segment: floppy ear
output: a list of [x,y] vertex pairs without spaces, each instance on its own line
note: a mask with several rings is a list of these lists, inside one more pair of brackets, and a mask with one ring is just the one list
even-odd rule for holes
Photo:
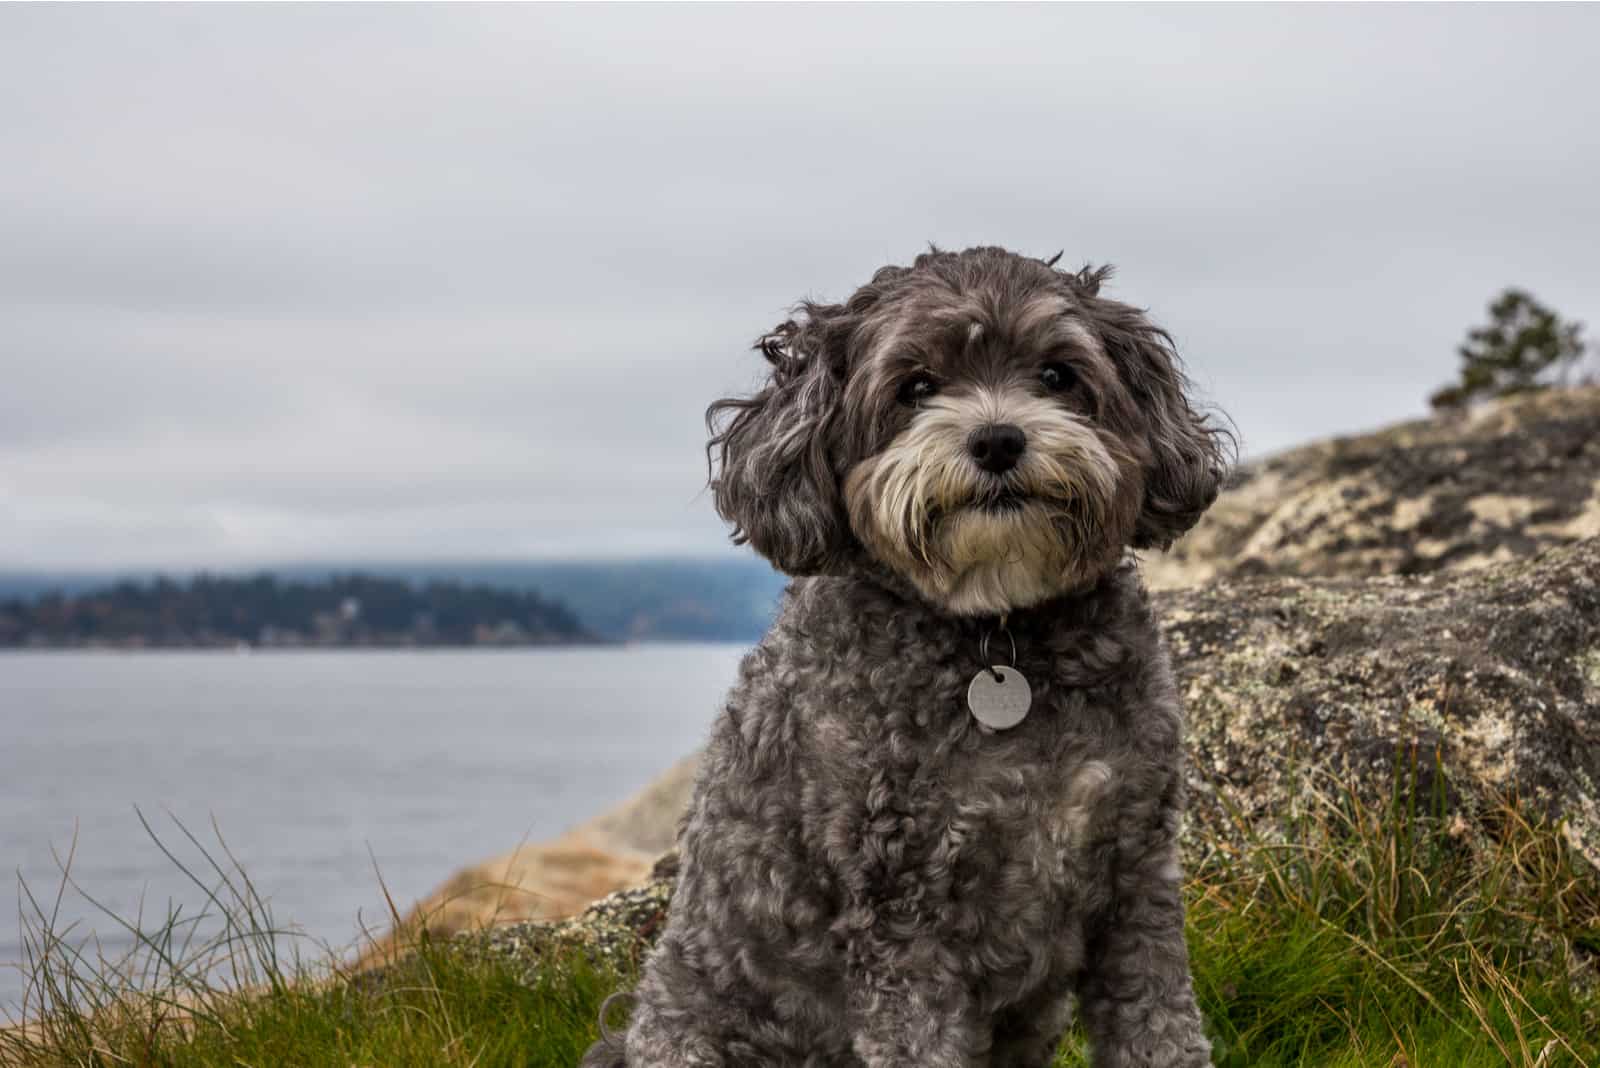
[[719,399],[707,409],[708,459],[712,472],[710,485],[718,513],[733,524],[733,541],[749,544],[779,569],[795,576],[824,572],[849,546],[849,535],[829,448],[846,374],[844,307],[807,304],[799,321],[788,320],[760,339],[756,346],[772,366],[767,384],[752,397]]
[[1093,321],[1143,420],[1148,451],[1143,502],[1132,540],[1133,548],[1166,547],[1193,526],[1215,499],[1225,476],[1233,445],[1232,433],[1195,409],[1188,396],[1191,387],[1168,334],[1148,320],[1140,309],[1095,295],[1110,269],[1085,270],[1077,276],[1080,303]]

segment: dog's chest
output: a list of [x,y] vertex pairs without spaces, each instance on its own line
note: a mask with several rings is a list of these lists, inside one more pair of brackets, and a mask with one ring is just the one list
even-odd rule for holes
[[[1012,1004],[1047,982],[1062,982],[1082,965],[1086,926],[1108,900],[1117,787],[1103,735],[1062,717],[1072,714],[1094,720],[1096,711],[1081,693],[1068,700],[1059,688],[1042,687],[1042,698],[1022,724],[1004,733],[983,733],[963,710],[908,703],[876,714],[842,697],[815,721],[809,753],[831,788],[813,797],[813,844],[826,859],[847,960],[861,938],[871,946],[899,944],[983,962],[985,1004]],[[942,701],[960,700],[959,692],[935,694]]]
[[1094,878],[1114,814],[1117,783],[1106,758],[1108,739],[1094,726],[1109,719],[1092,694],[1045,685],[1023,723],[1005,732],[987,732],[966,711],[960,680],[934,679],[866,707],[842,692],[816,723],[814,756],[830,764],[829,777],[841,786],[839,810],[828,821],[833,842],[852,841],[855,853],[871,862],[875,892],[888,896],[912,896],[921,902],[982,901],[1003,911],[1017,893],[1028,899],[1025,911],[1083,896]]

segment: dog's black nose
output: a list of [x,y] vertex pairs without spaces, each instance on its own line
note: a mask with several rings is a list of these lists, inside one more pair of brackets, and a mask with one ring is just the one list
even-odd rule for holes
[[967,443],[969,452],[980,467],[994,474],[1001,474],[1013,468],[1026,450],[1026,437],[1019,427],[1009,424],[991,424],[979,428],[971,434]]

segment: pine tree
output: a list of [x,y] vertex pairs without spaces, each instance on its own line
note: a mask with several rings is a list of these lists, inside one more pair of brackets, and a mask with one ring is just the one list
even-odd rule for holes
[[1466,342],[1457,349],[1462,361],[1460,380],[1435,392],[1429,399],[1435,409],[1463,407],[1475,400],[1546,388],[1550,383],[1551,372],[1556,371],[1564,383],[1566,373],[1584,357],[1583,323],[1567,323],[1524,290],[1508,288],[1489,305],[1490,324],[1470,330]]

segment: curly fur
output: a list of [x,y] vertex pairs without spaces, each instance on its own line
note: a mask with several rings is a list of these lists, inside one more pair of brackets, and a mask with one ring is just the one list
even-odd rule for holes
[[[594,1045],[586,1067],[1045,1068],[1077,1004],[1101,1068],[1203,1065],[1210,1057],[1188,976],[1176,841],[1182,802],[1181,709],[1148,602],[1124,548],[1167,544],[1195,522],[1217,492],[1227,441],[1192,405],[1169,338],[1134,309],[1097,295],[1105,270],[1071,273],[994,248],[922,255],[910,268],[886,267],[842,305],[808,304],[760,342],[772,379],[755,397],[718,401],[711,410],[715,503],[742,539],[795,575],[773,628],[751,653],[713,730],[680,838],[681,869],[667,927],[644,969],[626,1036]],[[1002,734],[980,728],[964,704],[982,642],[1003,612],[1035,700],[1026,720]],[[1024,430],[1029,447],[1013,470],[986,474],[963,451],[973,429],[1004,419]],[[1045,394],[1038,385],[1041,361],[1071,366],[1073,388]],[[938,392],[907,404],[904,383],[915,373],[938,379]]]

